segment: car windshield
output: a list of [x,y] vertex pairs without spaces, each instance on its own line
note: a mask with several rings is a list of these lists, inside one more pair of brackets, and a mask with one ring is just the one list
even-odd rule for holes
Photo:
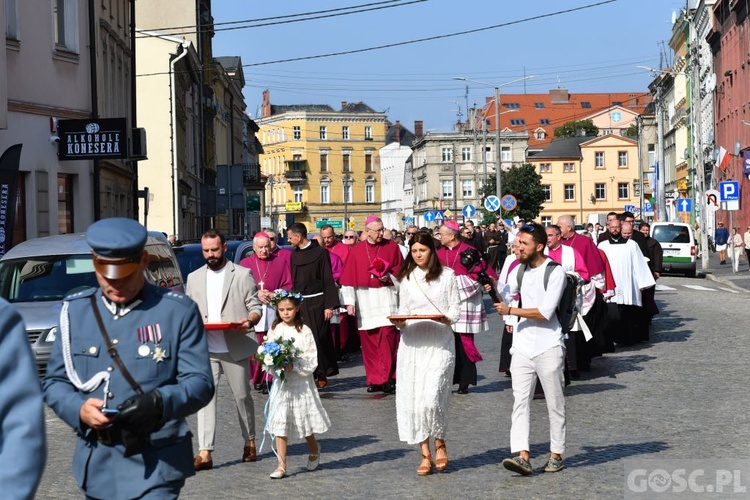
[[661,243],[690,243],[690,238],[688,230],[686,226],[662,225],[656,225],[652,231],[652,237]]
[[80,289],[98,286],[95,275],[91,255],[78,255],[43,256],[26,259],[4,260],[0,262],[0,295],[11,303],[28,302],[60,301],[67,295]]

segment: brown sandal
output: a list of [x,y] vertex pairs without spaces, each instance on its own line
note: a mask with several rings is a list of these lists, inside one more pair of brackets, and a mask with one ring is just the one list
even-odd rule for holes
[[[426,476],[432,474],[432,460],[430,455],[422,455],[422,461],[419,466],[417,470],[418,476]],[[427,461],[427,465],[425,465],[425,461]]]
[[[447,454],[446,445],[444,441],[440,444],[436,444],[435,449],[436,458],[435,459],[435,469],[439,472],[443,472],[447,467],[449,462]],[[444,456],[440,457],[438,451],[442,450]]]

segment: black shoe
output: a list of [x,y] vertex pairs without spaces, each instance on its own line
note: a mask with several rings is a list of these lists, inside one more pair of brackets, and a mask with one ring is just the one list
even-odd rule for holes
[[570,370],[569,373],[571,379],[576,380],[580,380],[581,376],[579,371],[577,370]]
[[262,388],[263,384],[254,384],[253,386],[254,390],[259,391],[261,391],[263,387]]
[[383,385],[374,384],[367,387],[367,392],[369,393],[382,392],[383,390]]
[[384,384],[382,389],[384,393],[389,394],[394,394],[396,391],[396,383],[393,381],[391,381],[385,384]]
[[469,393],[469,391],[468,386],[459,386],[457,393],[460,394],[464,395]]
[[510,370],[507,370],[505,373],[505,377],[510,378],[512,378],[512,375]]

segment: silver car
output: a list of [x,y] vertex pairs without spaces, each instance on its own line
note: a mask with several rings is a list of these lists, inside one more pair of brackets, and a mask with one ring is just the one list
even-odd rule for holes
[[[33,239],[13,247],[0,261],[0,295],[11,303],[19,311],[25,322],[30,343],[35,356],[39,377],[44,376],[52,345],[57,333],[57,325],[63,297],[85,288],[98,286],[91,256],[91,249],[86,240],[85,234],[69,234]],[[145,249],[149,254],[150,259],[148,268],[145,272],[147,280],[156,285],[182,291],[184,286],[174,254],[168,242],[161,233],[149,232]]]

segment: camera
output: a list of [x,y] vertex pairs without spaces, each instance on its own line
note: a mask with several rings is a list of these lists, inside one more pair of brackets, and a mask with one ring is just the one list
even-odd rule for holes
[[492,285],[492,281],[484,271],[483,266],[480,265],[483,260],[482,254],[477,250],[473,248],[469,248],[460,253],[460,263],[470,272],[478,265],[481,266],[477,272],[478,282],[482,285],[490,285],[491,287],[489,293],[493,303],[499,303],[501,301],[497,295],[496,291]]
[[49,138],[51,144],[56,144],[60,142],[60,140],[59,136],[53,135]]

